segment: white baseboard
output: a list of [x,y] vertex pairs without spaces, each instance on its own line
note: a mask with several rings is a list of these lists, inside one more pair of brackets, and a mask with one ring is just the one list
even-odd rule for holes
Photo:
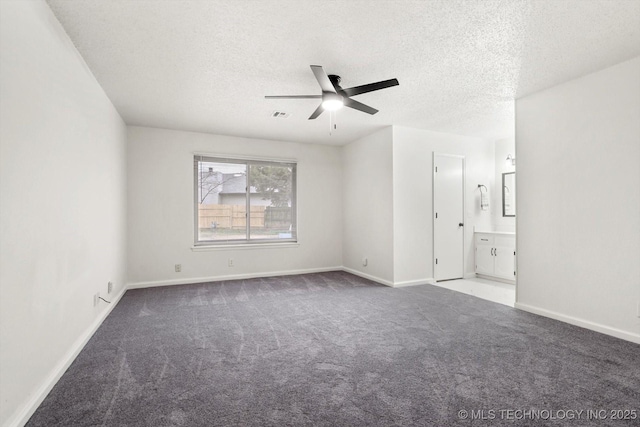
[[177,279],[131,283],[127,284],[127,289],[138,289],[154,287],[180,285],[221,281],[226,280],[237,280],[268,277],[316,273],[334,271],[344,271],[390,287],[403,287],[427,284],[431,284],[436,281],[432,278],[427,278],[415,280],[399,282],[394,282],[384,279],[343,266],[334,266],[336,267],[314,268],[308,269],[290,270],[270,272],[252,273],[231,275],[200,277],[185,278]]
[[344,267],[339,268],[344,271],[375,282],[391,287],[403,287],[419,285],[430,284],[434,283],[436,281],[432,278],[429,278],[414,280],[398,282],[394,282],[384,279],[350,268],[342,266]]
[[180,285],[211,282],[230,280],[237,280],[267,277],[281,276],[336,271],[340,271],[344,268],[339,266],[333,267],[313,268],[307,269],[291,270],[268,272],[261,272],[229,275],[202,277],[183,278],[179,279],[130,283],[127,285],[127,289],[138,289],[152,287]]
[[557,320],[594,331],[639,344],[640,344],[640,334],[634,334],[634,333],[607,326],[586,320],[563,314],[553,311],[517,302],[513,306],[518,309]]
[[382,284],[386,286],[393,287],[394,285],[392,281],[390,281],[365,273],[361,272],[357,270],[346,267],[342,266],[344,267],[340,267],[341,270],[360,277],[376,282]]
[[45,379],[41,385],[25,404],[22,409],[6,422],[5,427],[20,427],[24,426],[55,385],[79,354],[96,331],[122,298],[128,288],[125,286],[118,295],[113,298],[111,302],[98,316],[79,338],[73,344],[64,356]]
[[402,287],[429,284],[434,282],[434,278],[427,278],[423,279],[399,282],[394,282],[384,279],[343,266],[331,267],[267,272],[217,276],[201,277],[197,277],[178,279],[130,283],[127,285],[127,289],[139,289],[152,287],[167,286],[212,282],[227,280],[238,280],[265,277],[283,276],[290,275],[305,274],[334,271],[344,271],[390,287]]

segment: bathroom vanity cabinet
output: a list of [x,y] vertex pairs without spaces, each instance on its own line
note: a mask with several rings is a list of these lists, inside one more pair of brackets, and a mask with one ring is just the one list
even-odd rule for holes
[[516,275],[516,256],[515,233],[501,232],[475,232],[475,271],[477,276],[482,277],[515,283]]

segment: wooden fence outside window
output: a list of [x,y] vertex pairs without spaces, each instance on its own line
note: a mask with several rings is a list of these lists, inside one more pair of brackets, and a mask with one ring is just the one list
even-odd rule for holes
[[[198,209],[198,225],[200,229],[242,229],[246,228],[246,205],[229,205],[207,204],[199,204]],[[250,206],[250,220],[251,228],[265,228],[269,229],[276,228],[289,227],[291,223],[291,207]]]

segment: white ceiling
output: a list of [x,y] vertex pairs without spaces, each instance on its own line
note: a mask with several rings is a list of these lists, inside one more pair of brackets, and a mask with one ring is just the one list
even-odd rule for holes
[[[47,0],[52,9],[127,124],[270,139],[331,144],[344,144],[390,124],[495,139],[514,135],[514,99],[640,55],[640,0],[544,0],[540,1],[492,0],[376,0],[272,0],[150,1],[136,0]],[[341,75],[344,88],[397,77],[401,85],[353,98],[380,110],[374,117],[345,107],[337,113],[338,130],[329,135],[329,117],[326,112],[314,121],[306,120],[319,104],[317,100],[266,100],[263,95],[320,94],[319,87],[308,65],[322,65],[328,73]],[[292,113],[288,119],[270,118],[274,109]]]

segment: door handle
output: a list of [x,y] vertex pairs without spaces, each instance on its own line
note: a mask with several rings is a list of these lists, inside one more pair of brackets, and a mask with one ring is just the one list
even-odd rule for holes
[[459,223],[459,227],[463,227],[465,225],[463,223]]
[[494,248],[491,248],[491,255],[494,256]]

